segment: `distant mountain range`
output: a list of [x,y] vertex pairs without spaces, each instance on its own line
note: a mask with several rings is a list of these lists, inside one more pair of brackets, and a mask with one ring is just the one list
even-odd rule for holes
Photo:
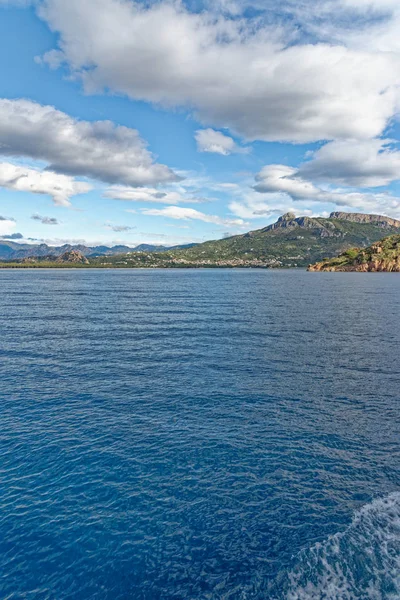
[[68,267],[70,261],[54,261],[54,256],[59,257],[73,251],[78,252],[89,259],[89,264],[80,261],[84,267],[103,268],[127,268],[146,267],[150,268],[191,267],[268,267],[272,268],[293,267],[304,267],[327,258],[335,257],[352,248],[366,248],[386,236],[400,233],[400,221],[385,216],[356,213],[334,212],[327,218],[296,217],[293,213],[288,213],[279,218],[277,222],[264,228],[224,239],[170,248],[143,244],[134,248],[119,246],[109,248],[105,246],[91,247],[66,245],[56,248],[44,244],[37,246],[7,242],[0,243],[0,257],[9,261],[26,262],[27,257],[33,259],[27,263],[33,266],[57,266],[57,263]]
[[160,252],[191,247],[195,244],[191,244],[180,246],[174,246],[170,247],[147,244],[142,244],[132,248],[124,245],[119,245],[111,247],[103,246],[97,246],[91,247],[83,245],[71,245],[67,244],[57,247],[48,245],[44,243],[40,244],[33,244],[19,243],[7,240],[0,239],[0,260],[16,260],[33,257],[57,257],[62,255],[67,252],[77,250],[87,257],[91,257],[108,256],[124,254],[131,252]]
[[143,256],[127,257],[113,257],[108,263],[124,266],[233,267],[305,267],[326,257],[333,257],[353,247],[364,248],[388,235],[400,232],[400,221],[385,216],[354,213],[334,212],[327,218],[296,217],[293,213],[288,213],[279,218],[277,222],[264,228],[241,235],[204,243],[188,248]]

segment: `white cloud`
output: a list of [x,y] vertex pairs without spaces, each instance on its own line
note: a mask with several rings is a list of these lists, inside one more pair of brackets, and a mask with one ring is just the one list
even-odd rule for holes
[[275,193],[279,192],[288,194],[294,199],[317,199],[318,190],[312,183],[304,180],[297,176],[297,169],[283,165],[276,164],[272,164],[264,167],[256,176],[256,184],[254,187],[255,190],[262,193]]
[[55,70],[59,68],[63,64],[64,60],[64,54],[58,50],[54,49],[46,53],[46,58],[45,62],[41,56],[35,56],[34,59],[35,62],[40,65],[47,64],[51,70]]
[[84,176],[111,183],[121,183],[137,186],[180,180],[178,176],[165,165],[155,163],[152,155],[136,130],[116,125],[109,121],[86,122],[76,120],[51,106],[44,106],[28,100],[14,100],[0,99],[0,155],[26,157],[47,162],[50,170],[68,175]]
[[380,135],[397,110],[399,97],[400,57],[392,53],[370,52],[368,48],[348,48],[342,43],[300,43],[287,47],[291,36],[275,25],[261,27],[254,21],[217,16],[206,12],[190,13],[179,3],[159,2],[149,5],[122,0],[46,0],[40,13],[53,30],[60,33],[60,48],[74,75],[82,80],[87,92],[97,92],[107,89],[138,99],[168,106],[192,107],[203,123],[229,129],[249,139],[300,142],[336,139],[367,139]]
[[175,206],[169,206],[162,209],[143,209],[142,212],[144,215],[157,216],[161,216],[179,220],[197,220],[208,223],[212,223],[220,225],[242,226],[246,223],[241,219],[225,219],[215,215],[210,215],[194,209]]
[[16,222],[12,219],[5,217],[0,216],[0,237],[3,236],[8,236],[13,234],[16,228]]
[[134,202],[154,203],[163,204],[196,203],[201,203],[206,201],[205,199],[188,195],[175,191],[144,187],[140,188],[131,188],[123,186],[113,186],[105,190],[104,197],[125,201]]
[[303,164],[298,171],[300,175],[312,180],[330,182],[347,186],[362,187],[375,187],[384,186],[400,178],[400,151],[392,147],[389,140],[382,140],[376,139],[364,141],[336,141],[327,144],[314,153],[312,160]]
[[87,183],[78,181],[72,177],[49,171],[41,171],[23,166],[19,166],[4,162],[0,164],[0,187],[4,187],[10,189],[23,192],[28,192],[36,194],[45,194],[51,196],[55,204],[59,206],[70,206],[70,198],[73,196],[86,193],[92,189],[92,186]]
[[229,136],[225,135],[218,131],[217,131],[210,128],[196,131],[195,136],[198,151],[201,152],[215,153],[227,156],[233,153],[247,153],[249,148],[244,148],[237,145],[235,141]]
[[399,53],[400,47],[399,29],[400,25],[400,3],[396,0],[321,0],[325,8],[324,22],[321,28],[325,33],[329,32],[331,39],[344,44],[348,47],[358,51],[366,51],[370,53],[391,52]]
[[254,188],[257,192],[268,194],[284,193],[296,202],[303,201],[322,204],[327,203],[342,207],[346,207],[359,210],[363,212],[375,212],[387,214],[393,216],[400,216],[400,198],[393,196],[388,193],[374,193],[337,188],[332,189],[319,186],[301,177],[299,170],[283,165],[268,165],[262,169],[256,177],[256,184]]
[[268,195],[267,202],[258,194],[245,193],[241,199],[230,201],[229,208],[232,214],[245,220],[264,219],[269,219],[270,217],[283,214],[287,212],[294,212],[304,214],[311,212],[308,208],[298,207],[294,208],[292,200],[288,197],[284,195]]

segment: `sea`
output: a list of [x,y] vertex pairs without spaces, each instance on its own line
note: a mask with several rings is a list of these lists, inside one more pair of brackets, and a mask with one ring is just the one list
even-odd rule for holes
[[308,273],[302,270],[213,269],[197,270],[0,270],[0,600],[399,600],[400,596],[400,275],[380,273]]

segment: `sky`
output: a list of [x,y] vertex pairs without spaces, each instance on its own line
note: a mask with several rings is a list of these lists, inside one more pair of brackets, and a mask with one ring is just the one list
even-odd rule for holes
[[328,216],[333,211],[373,213],[400,218],[400,3],[396,0],[199,0],[175,1],[153,0],[0,0],[0,239],[55,245],[75,243],[136,246],[141,243],[172,245],[216,239],[264,227],[286,212],[312,216]]

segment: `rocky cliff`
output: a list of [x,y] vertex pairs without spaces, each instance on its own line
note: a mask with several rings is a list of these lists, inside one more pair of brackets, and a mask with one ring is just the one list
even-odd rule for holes
[[266,227],[259,231],[264,232],[275,231],[279,229],[294,229],[299,228],[313,230],[319,233],[321,237],[338,235],[334,225],[326,219],[313,218],[305,216],[301,217],[296,217],[294,213],[289,212],[280,217],[277,222]]
[[[165,253],[163,257],[157,252],[142,262],[154,266],[163,265],[168,262],[170,266],[211,267],[305,267],[326,257],[333,257],[351,248],[366,248],[386,235],[399,233],[400,221],[376,215],[362,215],[361,223],[357,213],[340,213],[341,219],[332,216],[328,218],[303,216],[296,217],[294,213],[286,213],[274,223],[258,230],[254,230],[245,234],[199,244],[194,248]],[[137,258],[127,257],[125,260],[131,265]],[[110,262],[121,261],[121,257],[110,258]]]
[[64,253],[59,257],[57,258],[57,262],[64,262],[84,264],[89,264],[89,260],[78,250],[72,250]]
[[81,251],[77,250],[68,250],[59,256],[55,256],[51,255],[47,256],[37,257],[36,256],[23,258],[20,262],[21,264],[34,265],[46,264],[51,263],[55,266],[59,263],[64,263],[81,264],[90,265],[89,261],[86,257]]
[[358,249],[356,248],[346,251],[336,258],[325,260],[309,266],[309,271],[325,271],[348,272],[400,272],[400,235],[391,235],[365,249]]
[[393,218],[388,217],[380,215],[357,213],[335,212],[330,213],[330,219],[337,219],[343,221],[347,221],[355,223],[372,224],[376,225],[383,228],[389,228],[394,227],[400,229],[400,221]]

